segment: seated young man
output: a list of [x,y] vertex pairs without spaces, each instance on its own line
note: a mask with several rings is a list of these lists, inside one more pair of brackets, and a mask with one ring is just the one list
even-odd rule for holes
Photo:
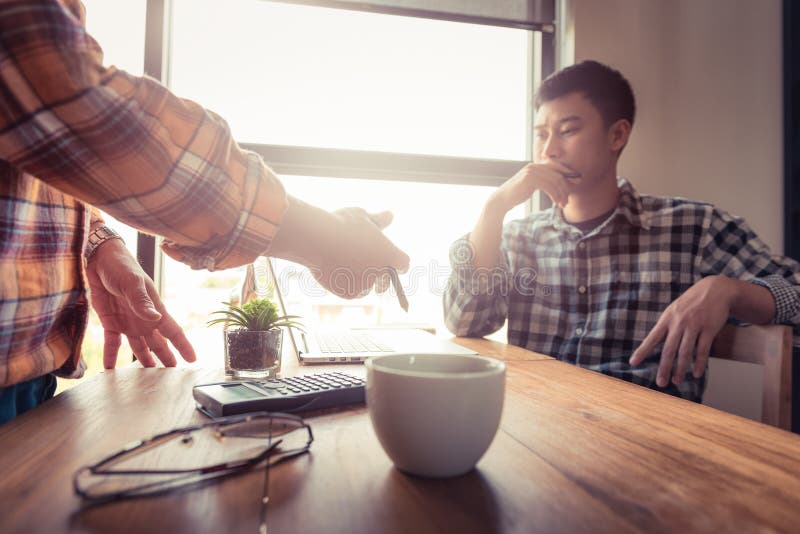
[[[708,204],[681,199],[640,195],[628,180],[617,177],[617,161],[630,136],[635,113],[634,95],[628,81],[618,72],[595,61],[586,61],[557,72],[544,81],[536,95],[534,160],[490,195],[472,233],[456,241],[451,250],[452,273],[444,299],[445,320],[451,331],[460,336],[482,336],[498,330],[508,318],[508,342],[568,362],[700,403],[711,341],[729,319],[758,324],[777,323],[797,325],[800,319],[800,264],[790,259],[774,256],[744,221]],[[503,226],[504,215],[538,190],[552,198],[554,206]]]

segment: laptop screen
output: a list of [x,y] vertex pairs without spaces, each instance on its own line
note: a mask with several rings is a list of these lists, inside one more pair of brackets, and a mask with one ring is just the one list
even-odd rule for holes
[[[269,279],[274,289],[274,294],[280,308],[280,313],[283,315],[300,315],[289,312],[286,307],[281,288],[276,275],[272,260],[271,258],[266,258],[266,263]],[[285,329],[288,333],[288,336],[294,352],[296,356],[300,356],[300,351],[298,347],[298,341],[295,337],[295,329],[290,327]]]

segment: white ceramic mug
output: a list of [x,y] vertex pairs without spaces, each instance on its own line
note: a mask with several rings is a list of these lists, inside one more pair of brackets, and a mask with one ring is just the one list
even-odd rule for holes
[[464,474],[472,469],[488,448],[498,428],[503,406],[506,365],[501,361],[481,356],[465,355],[438,355],[420,354],[378,356],[367,360],[366,401],[373,427],[382,446],[397,468],[407,473],[430,477],[449,477]]

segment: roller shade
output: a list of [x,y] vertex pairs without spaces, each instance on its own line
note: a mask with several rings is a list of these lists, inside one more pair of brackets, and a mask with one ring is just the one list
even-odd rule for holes
[[278,2],[363,11],[405,16],[517,28],[521,29],[550,31],[555,19],[555,0],[492,0],[488,1],[466,0],[371,0],[367,2],[352,0],[273,0]]

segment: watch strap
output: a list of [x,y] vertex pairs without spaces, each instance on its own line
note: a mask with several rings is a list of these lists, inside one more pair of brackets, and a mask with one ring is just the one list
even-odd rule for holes
[[109,227],[104,225],[97,228],[88,235],[87,241],[84,252],[84,258],[88,261],[100,246],[107,241],[115,239],[119,239],[122,240],[122,238],[116,231]]

